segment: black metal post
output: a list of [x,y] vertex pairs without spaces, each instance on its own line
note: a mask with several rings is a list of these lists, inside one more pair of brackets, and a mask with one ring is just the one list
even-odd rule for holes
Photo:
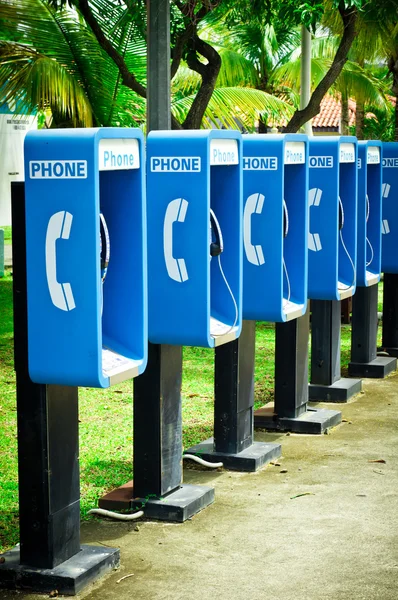
[[311,382],[309,386],[309,400],[331,402],[347,402],[350,397],[362,390],[362,383],[360,379],[341,378],[340,354],[341,332],[341,301],[313,300],[311,304],[312,319],[311,324]]
[[309,334],[309,308],[305,315],[289,322],[276,324],[275,381],[275,402],[274,407],[264,407],[255,411],[254,426],[256,427],[277,430],[289,430],[299,433],[322,433],[326,429],[336,425],[341,421],[341,412],[333,410],[308,408],[308,356]]
[[392,357],[377,356],[378,303],[378,286],[374,285],[369,287],[358,287],[353,298],[352,319],[352,328],[351,361],[349,364],[348,369],[350,375],[368,378],[382,378],[397,368],[397,359]]
[[[148,363],[145,373],[134,380],[134,480],[100,499],[100,506],[111,510],[145,506],[145,516],[163,520],[184,521],[214,501],[214,489],[206,486],[182,485],[182,427],[181,404],[182,348],[178,346],[149,344]],[[171,126],[170,59],[170,0],[147,0],[148,28],[148,58],[147,67],[148,91],[147,126],[148,132],[152,130],[169,130]]]
[[16,376],[18,437],[19,504],[20,526],[20,546],[5,555],[5,563],[0,565],[0,587],[29,587],[42,593],[57,589],[60,593],[75,594],[101,574],[117,565],[119,561],[119,549],[80,546],[80,503],[78,435],[78,391],[76,387],[36,384],[31,381],[28,371],[26,252],[24,183],[12,183],[14,336],[14,357]]
[[383,307],[382,330],[382,350],[386,352],[391,356],[398,357],[398,274],[385,273],[383,283]]
[[253,441],[254,374],[255,368],[255,321],[243,321],[242,331],[239,338],[229,343],[216,347],[215,354],[215,393],[214,416],[214,437],[191,448],[186,452],[197,454],[206,460],[216,462],[221,460],[226,468],[243,471],[255,471],[271,460],[280,456],[281,452],[281,445]]

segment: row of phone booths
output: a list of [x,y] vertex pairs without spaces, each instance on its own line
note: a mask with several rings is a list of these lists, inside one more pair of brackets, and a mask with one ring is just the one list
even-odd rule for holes
[[354,295],[357,286],[377,285],[381,272],[398,273],[398,256],[394,231],[398,224],[398,203],[394,201],[398,184],[398,143],[362,142],[351,136],[310,138],[300,134],[270,135],[241,135],[238,131],[216,130],[151,132],[145,141],[139,129],[101,128],[97,129],[36,131],[27,133],[25,144],[25,173],[29,373],[33,382],[104,388],[143,373],[147,360],[147,343],[215,347],[238,338],[243,320],[285,322],[305,315],[308,299],[340,300]]

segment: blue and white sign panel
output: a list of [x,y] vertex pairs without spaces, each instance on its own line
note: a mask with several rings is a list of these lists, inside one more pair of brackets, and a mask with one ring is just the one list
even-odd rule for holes
[[309,262],[308,281],[308,295],[309,299],[332,300],[341,300],[354,294],[356,283],[357,208],[357,139],[351,136],[331,137],[324,136],[310,138],[309,149],[309,222],[308,245]]
[[[147,352],[146,214],[143,166],[145,159],[142,133],[137,129],[104,128],[96,129],[46,130],[28,133],[25,140],[26,208],[29,373],[33,382],[79,386],[105,387],[140,374],[146,366]],[[100,232],[100,221],[106,225],[107,233]],[[100,257],[106,245],[106,260]]]
[[305,313],[307,302],[307,269],[308,255],[307,251],[308,211],[307,201],[308,179],[308,136],[297,134],[285,134],[283,135],[243,135],[243,168],[244,200],[243,223],[244,256],[243,281],[243,318],[250,320],[263,320],[277,322],[287,321],[301,316]]
[[382,180],[383,178],[382,191],[382,247],[381,270],[386,273],[398,273],[398,142],[385,142],[383,145],[383,158],[382,163],[383,169]]
[[378,141],[359,141],[358,146],[358,223],[357,246],[357,286],[366,287],[377,284],[380,279],[381,259],[381,209],[382,187],[382,143]]
[[[147,174],[148,204],[149,329],[149,340],[155,343],[211,347],[231,341],[240,334],[242,293],[242,182],[241,135],[236,131],[201,130],[181,132],[163,131],[150,132],[147,142],[148,163]],[[211,243],[223,248],[222,254],[210,256]]]

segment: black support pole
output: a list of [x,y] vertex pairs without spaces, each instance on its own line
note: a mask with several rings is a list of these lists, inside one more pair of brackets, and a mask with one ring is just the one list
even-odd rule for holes
[[397,359],[392,357],[377,356],[378,305],[378,286],[374,285],[369,287],[358,287],[353,297],[352,318],[352,328],[351,361],[348,366],[349,374],[355,376],[367,378],[382,378],[397,368]]
[[[146,517],[170,521],[184,521],[214,501],[214,489],[206,486],[182,485],[182,425],[181,404],[182,348],[177,346],[149,344],[147,369],[143,374],[134,380],[134,483],[130,482],[106,495],[99,502],[100,507],[113,510],[144,507]],[[147,132],[153,130],[169,130],[171,126],[170,59],[170,0],[147,0],[148,22],[148,61],[147,66],[148,84]]]
[[232,342],[216,347],[215,354],[215,394],[214,417],[214,437],[191,448],[186,452],[197,454],[206,460],[213,462],[221,461],[226,468],[242,471],[255,471],[271,460],[280,456],[281,452],[281,445],[253,441],[254,374],[255,368],[255,321],[243,321],[241,336]]
[[382,332],[382,350],[386,352],[391,356],[398,357],[398,274],[384,273],[383,290],[383,309]]
[[274,406],[266,406],[255,411],[254,426],[273,430],[288,430],[300,433],[322,433],[327,429],[341,422],[341,412],[333,410],[308,408],[308,356],[309,334],[309,308],[306,314],[300,318],[284,323],[276,323],[275,377],[275,401]]
[[59,593],[73,595],[104,572],[115,567],[119,561],[119,549],[80,546],[80,504],[78,430],[78,391],[77,387],[37,384],[31,382],[28,371],[26,255],[24,183],[13,183],[12,189],[14,334],[14,359],[16,375],[17,404],[20,546],[4,555],[5,561],[0,566],[0,587],[21,587],[47,593],[57,588]]
[[312,316],[311,325],[311,382],[309,386],[309,399],[314,401],[335,402],[347,402],[349,398],[361,391],[362,383],[360,379],[341,378],[340,354],[341,332],[341,302],[336,300],[311,300],[311,307]]

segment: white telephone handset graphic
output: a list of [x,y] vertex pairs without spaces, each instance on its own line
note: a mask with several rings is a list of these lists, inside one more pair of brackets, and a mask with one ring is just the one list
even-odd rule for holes
[[247,259],[250,263],[259,266],[263,265],[265,262],[262,246],[260,245],[253,245],[251,238],[251,220],[253,214],[261,214],[265,198],[263,194],[255,193],[248,197],[246,203],[244,211],[243,224],[244,246]]
[[173,255],[173,224],[176,222],[184,222],[188,206],[188,201],[182,198],[178,198],[169,203],[166,212],[164,222],[163,235],[164,255],[167,271],[170,278],[178,282],[184,282],[189,279],[184,258],[175,259]]
[[[308,235],[308,249],[312,251],[318,251],[322,250],[322,246],[319,234],[317,233],[311,233],[309,230]],[[309,210],[311,206],[319,206],[321,200],[322,194],[322,190],[319,188],[313,188],[309,190],[308,202]]]
[[[387,183],[383,183],[382,186],[382,195],[383,199],[388,199],[390,193],[391,185]],[[389,224],[387,219],[382,219],[382,234],[387,235],[390,233],[390,229]]]
[[71,213],[65,211],[61,211],[52,215],[47,226],[46,242],[45,246],[46,268],[46,273],[49,292],[54,305],[61,310],[66,311],[70,311],[75,308],[75,304],[71,286],[69,283],[59,283],[57,280],[57,266],[56,243],[58,239],[69,239],[73,217]]

